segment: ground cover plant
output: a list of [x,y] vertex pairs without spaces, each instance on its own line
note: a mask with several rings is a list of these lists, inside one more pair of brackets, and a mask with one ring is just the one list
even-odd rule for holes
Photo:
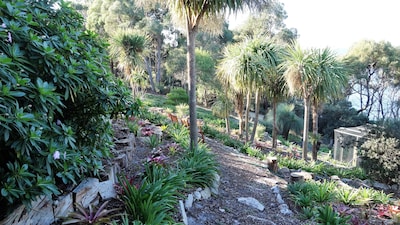
[[338,185],[335,181],[325,181],[310,181],[293,183],[288,185],[288,189],[291,195],[293,201],[300,210],[304,219],[309,219],[314,220],[320,224],[369,224],[368,222],[373,216],[375,222],[381,219],[392,219],[394,222],[397,218],[399,212],[390,211],[391,208],[398,208],[396,200],[392,198],[392,194],[387,194],[382,191],[378,191],[371,188],[351,188]]
[[0,61],[1,65],[0,74],[0,135],[0,182],[1,186],[0,205],[4,206],[0,217],[22,202],[26,204],[40,195],[58,195],[63,187],[76,184],[86,176],[98,176],[103,167],[102,160],[108,157],[113,135],[110,122],[111,117],[120,113],[129,113],[130,107],[135,108],[136,104],[130,96],[130,92],[123,82],[115,78],[109,71],[106,45],[92,33],[84,29],[82,16],[63,2],[55,1],[0,1]]

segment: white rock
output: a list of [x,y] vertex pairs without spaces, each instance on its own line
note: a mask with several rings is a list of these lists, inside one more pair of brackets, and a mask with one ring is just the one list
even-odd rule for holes
[[279,194],[280,192],[280,190],[278,186],[276,185],[272,187],[271,190],[272,190],[274,194]]
[[211,187],[210,189],[212,194],[217,195],[218,195],[219,191],[218,193],[218,187]]
[[201,193],[198,191],[196,191],[193,193],[194,195],[195,200],[200,200],[201,198]]
[[186,209],[190,209],[193,205],[193,203],[194,199],[193,194],[189,194],[186,200],[185,201],[185,207]]
[[289,215],[293,213],[289,208],[287,204],[283,204],[279,205],[280,212],[285,215]]
[[112,180],[106,180],[108,181],[100,182],[99,185],[99,193],[102,199],[106,199],[115,198],[117,197],[117,194],[114,188],[114,184]]
[[181,200],[179,200],[179,202],[182,218],[182,222],[186,225],[188,225],[188,220],[187,215],[185,211],[183,201]]
[[238,200],[239,202],[252,207],[258,209],[259,211],[263,211],[265,209],[264,205],[261,204],[257,199],[250,197],[239,197]]
[[284,204],[285,203],[280,194],[278,193],[276,197],[277,198],[277,202],[280,204]]
[[211,197],[211,192],[210,188],[206,187],[205,189],[200,192],[203,199],[207,199]]
[[219,208],[219,211],[223,213],[225,212],[225,209],[221,208]]

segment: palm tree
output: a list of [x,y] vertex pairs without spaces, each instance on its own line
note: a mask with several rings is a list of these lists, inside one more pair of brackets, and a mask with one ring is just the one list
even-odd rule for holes
[[284,58],[283,67],[285,71],[284,73],[285,79],[289,88],[290,93],[302,97],[304,102],[304,118],[302,154],[302,158],[307,161],[308,143],[309,117],[310,113],[310,103],[312,95],[315,90],[315,84],[317,84],[316,67],[310,51],[303,51],[298,43],[294,43],[287,49],[287,53]]
[[273,121],[272,142],[273,144],[272,146],[275,150],[277,146],[277,139],[278,127],[276,122],[277,120],[276,113],[279,102],[287,96],[287,92],[286,83],[283,74],[280,69],[280,65],[282,58],[282,54],[283,54],[281,50],[274,46],[270,46],[269,52],[271,57],[265,57],[266,60],[270,60],[269,66],[267,69],[268,76],[265,83],[263,85],[264,92],[269,99],[272,104]]
[[318,118],[322,103],[324,103],[329,97],[335,98],[339,97],[343,92],[348,80],[345,72],[343,66],[337,59],[335,54],[328,48],[322,49],[316,49],[312,50],[312,55],[316,63],[317,68],[318,82],[316,86],[311,100],[312,120],[313,139],[312,144],[312,159],[317,161],[317,142],[319,141],[318,126]]
[[[201,22],[206,19],[215,18],[228,11],[233,12],[241,10],[243,6],[247,6],[250,9],[260,9],[262,5],[269,5],[270,0],[216,0],[212,1],[206,0],[195,0],[191,1],[183,0],[168,0],[164,1],[156,0],[154,1],[165,3],[176,16],[180,18],[180,21],[185,21],[187,36],[187,64],[189,88],[189,98],[190,132],[190,149],[197,149],[197,132],[196,97],[196,83],[195,60],[195,38],[200,26]],[[207,26],[207,23],[202,25]]]
[[238,77],[241,70],[240,65],[240,61],[242,52],[241,43],[232,44],[227,46],[224,50],[223,57],[219,63],[217,67],[217,77],[221,82],[224,87],[224,89],[232,93],[227,96],[232,96],[235,103],[235,110],[238,115],[239,123],[239,135],[242,136],[243,134],[243,127],[244,95],[244,88],[242,84],[236,78]]
[[[143,78],[142,77],[143,73],[143,69],[142,69],[144,57],[146,55],[147,37],[130,30],[120,30],[113,36],[111,40],[112,44],[111,44],[109,49],[111,58],[118,64],[118,68],[124,73],[125,79],[129,81],[131,86],[133,90],[136,90],[139,83],[133,81]],[[153,81],[150,76],[150,83],[153,87],[154,85]],[[137,77],[133,76],[137,75]]]
[[216,115],[217,117],[225,119],[226,128],[226,132],[229,136],[230,134],[230,119],[229,121],[231,111],[232,109],[232,102],[228,96],[229,93],[225,92],[219,94],[217,100],[212,106],[211,108],[213,115]]

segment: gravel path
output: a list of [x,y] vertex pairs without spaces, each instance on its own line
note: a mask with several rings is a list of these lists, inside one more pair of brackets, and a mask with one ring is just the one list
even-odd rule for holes
[[[254,225],[258,224],[269,225],[299,225],[307,223],[298,219],[298,213],[288,214],[281,214],[279,207],[280,204],[277,199],[271,188],[275,186],[278,186],[285,202],[289,202],[285,196],[286,190],[284,189],[287,183],[284,179],[276,176],[267,170],[267,162],[259,160],[253,157],[246,156],[238,152],[234,149],[223,145],[211,139],[206,138],[206,142],[212,151],[217,157],[218,162],[220,163],[219,174],[221,178],[218,195],[213,195],[210,199],[197,201],[193,205],[193,207],[187,210],[189,225],[215,225],[219,224],[224,225],[238,224],[245,225]],[[237,200],[242,197],[251,197],[257,199],[261,204],[265,206],[265,209],[261,211],[255,208],[245,205]]]

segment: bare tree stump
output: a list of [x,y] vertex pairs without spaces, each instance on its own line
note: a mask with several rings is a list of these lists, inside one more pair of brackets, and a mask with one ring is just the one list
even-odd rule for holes
[[291,177],[291,181],[292,183],[305,181],[306,180],[311,180],[313,179],[313,175],[310,173],[302,171],[298,172],[292,172],[290,176]]
[[278,166],[277,157],[268,157],[267,160],[268,169],[272,172],[276,173],[278,169]]

